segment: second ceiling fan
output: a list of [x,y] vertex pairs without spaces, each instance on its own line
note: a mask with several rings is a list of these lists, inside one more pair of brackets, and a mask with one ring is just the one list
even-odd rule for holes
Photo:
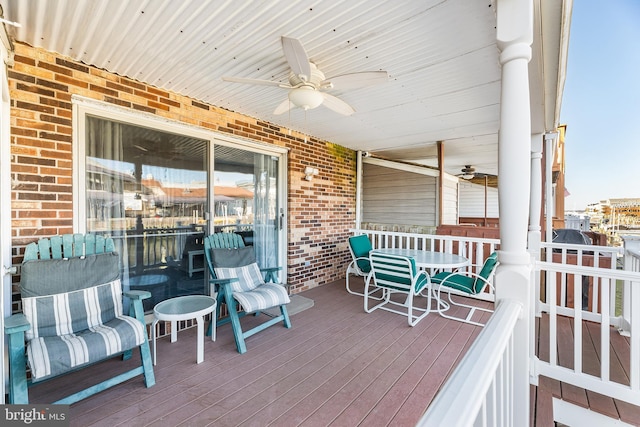
[[369,71],[344,74],[327,79],[322,71],[318,69],[316,65],[310,61],[304,48],[299,40],[283,36],[281,39],[283,52],[290,68],[289,84],[275,81],[235,77],[221,77],[225,81],[239,83],[274,86],[289,90],[288,98],[276,107],[274,114],[281,114],[296,106],[305,110],[316,108],[321,104],[340,114],[350,115],[355,112],[354,108],[344,101],[326,92],[329,89],[349,89],[370,86],[387,82],[389,77],[387,71]]

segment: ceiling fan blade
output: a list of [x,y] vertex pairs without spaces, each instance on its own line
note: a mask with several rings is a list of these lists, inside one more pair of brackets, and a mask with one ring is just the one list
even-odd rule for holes
[[368,72],[360,72],[345,74],[333,77],[322,82],[321,86],[327,85],[332,88],[339,89],[347,89],[371,86],[387,82],[389,78],[388,72],[384,71],[370,71]]
[[334,96],[327,93],[322,93],[324,98],[323,105],[332,110],[340,114],[348,116],[356,112],[349,104],[344,101]]
[[283,51],[289,65],[294,74],[299,75],[305,75],[305,80],[309,80],[311,76],[311,68],[308,56],[302,44],[296,39],[282,36],[281,39]]
[[259,85],[274,86],[284,88],[291,88],[290,85],[275,81],[256,79],[222,76],[222,80],[229,82],[248,84]]
[[287,97],[282,103],[277,106],[273,113],[273,114],[278,115],[282,114],[290,110],[293,106],[293,105]]

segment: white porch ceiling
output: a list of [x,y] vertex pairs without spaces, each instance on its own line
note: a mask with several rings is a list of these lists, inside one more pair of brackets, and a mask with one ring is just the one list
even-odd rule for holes
[[[372,152],[389,158],[436,166],[436,141],[444,141],[446,171],[456,175],[464,165],[474,165],[479,172],[497,174],[497,134],[499,127],[501,75],[496,44],[496,21],[494,0],[336,0],[298,1],[290,0],[234,1],[170,0],[1,0],[5,18],[22,24],[21,28],[7,27],[16,40],[59,53],[79,61],[171,91],[318,137],[350,148]],[[329,92],[354,106],[356,113],[346,118],[322,106],[307,112],[294,108],[290,114],[274,115],[273,111],[287,96],[286,89],[223,82],[222,75],[287,82],[289,69],[280,44],[281,35],[301,40],[311,60],[329,77],[351,72],[385,70],[391,75],[387,84],[365,88]],[[540,92],[540,97],[531,96],[533,107],[543,120],[545,103],[560,108],[547,98],[558,94],[558,50],[562,31],[557,27],[550,43],[556,53],[545,48],[545,67],[540,66],[543,50],[538,43],[544,35],[543,23],[539,23],[534,54],[531,69],[532,88]],[[540,16],[540,4],[545,4],[545,19],[560,27],[563,0],[535,1],[536,16]],[[552,86],[544,85],[543,71],[551,75]]]

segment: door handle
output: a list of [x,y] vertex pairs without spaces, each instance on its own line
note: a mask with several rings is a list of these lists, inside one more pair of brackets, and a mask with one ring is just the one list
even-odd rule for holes
[[13,266],[7,267],[8,266],[3,266],[2,269],[2,274],[3,276],[9,274],[9,275],[13,275],[17,274],[17,267]]

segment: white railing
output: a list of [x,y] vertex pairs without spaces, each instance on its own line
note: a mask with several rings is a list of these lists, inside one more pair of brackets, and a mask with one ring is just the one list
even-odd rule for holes
[[518,302],[503,299],[497,306],[493,314],[449,379],[437,395],[417,425],[421,427],[436,427],[491,426],[496,425],[509,426],[516,425],[513,411],[515,398],[513,385],[514,379],[514,327],[523,308]]
[[[532,291],[538,315],[548,316],[548,355],[541,361],[536,353],[536,345],[531,346],[531,354],[534,384],[539,374],[640,406],[640,320],[640,251],[613,247],[546,243],[542,242],[542,258],[547,261],[536,261],[533,271],[536,286]],[[368,234],[374,248],[407,248],[442,251],[465,256],[472,260],[471,270],[476,272],[488,255],[499,247],[499,240],[445,235],[435,235],[359,229],[351,231],[355,234]],[[583,367],[582,344],[585,326],[570,328],[568,336],[558,334],[559,324],[583,325],[583,321],[593,322],[598,333],[600,342],[597,358],[600,364],[595,370],[591,367]],[[628,373],[628,380],[622,380],[609,372],[612,353],[612,334],[629,335],[629,357],[623,369]],[[452,409],[454,418],[469,403],[459,394],[477,381],[468,372],[460,374],[460,367],[452,374],[464,385],[448,386],[454,377],[444,385],[455,397],[441,398],[451,400],[437,411]],[[494,348],[499,335],[486,332],[488,324],[500,325],[501,321],[496,322],[497,309],[474,344],[481,348]],[[424,425],[465,425],[473,423],[473,418],[459,417],[459,424],[442,423],[442,419],[432,415],[436,409],[430,409],[425,416]],[[572,359],[570,363],[558,363],[558,346],[567,344],[570,340]],[[473,410],[482,411],[479,416],[492,418],[499,410],[484,402]],[[616,313],[616,286],[624,284],[622,317]],[[624,270],[618,270],[618,260],[624,253]],[[531,341],[535,336],[535,322],[531,322]],[[586,292],[590,296],[584,308],[583,296]],[[495,363],[502,362],[502,358],[492,354]],[[464,360],[477,358],[469,352]],[[433,423],[427,424],[427,419],[434,419]],[[540,293],[540,284],[544,292]]]
[[[640,273],[618,270],[545,262],[536,262],[534,271],[545,279],[546,297],[545,310],[548,314],[548,324],[540,322],[540,336],[548,336],[548,341],[540,344],[542,348],[549,349],[543,360],[535,352],[535,348],[531,349],[536,375],[542,375],[637,405],[640,405],[640,332],[640,312],[630,313],[629,359],[622,368],[628,373],[628,380],[619,376],[613,379],[610,366],[612,357],[613,334],[619,334],[615,328],[623,327],[621,317],[615,315],[611,299],[615,297],[615,288],[618,282],[625,282],[630,284],[629,304],[633,307],[640,307]],[[585,281],[592,283],[598,294],[598,306],[587,311],[582,309],[581,298],[576,297],[574,306],[570,307],[557,301],[560,287],[572,290],[574,295],[582,295]],[[594,322],[594,333],[599,335],[598,359],[600,363],[598,367],[583,366],[583,336],[588,325],[583,320]],[[570,347],[568,353],[573,355],[572,360],[559,361],[558,349],[560,345]],[[627,349],[620,349],[623,354]]]
[[[580,272],[579,267],[602,269],[610,271],[616,271],[618,258],[622,255],[623,249],[619,247],[595,246],[547,243],[544,242],[540,244],[544,250],[543,261],[550,263],[564,265],[572,270],[567,274],[557,275],[556,288],[557,293],[554,301],[560,314],[572,317],[574,312],[573,307],[584,298],[583,310],[585,313],[584,320],[599,322],[599,314],[601,309],[603,296],[602,282],[598,275],[593,274],[592,270],[585,270],[592,273],[575,277],[574,272]],[[608,296],[609,313],[615,318],[616,288],[615,283],[607,288]],[[543,298],[536,298],[537,312],[549,312],[550,306],[548,292]],[[536,295],[540,295],[540,284],[546,282],[548,273],[536,275]],[[580,292],[575,292],[573,284],[574,279],[583,281]]]
[[[628,281],[624,281],[622,287],[621,320],[620,318],[622,332],[624,335],[628,335],[630,330],[630,322],[632,310],[631,299],[631,283]],[[627,242],[625,239],[624,266],[625,271],[640,272],[640,251],[636,249],[632,249],[626,248]]]
[[616,269],[618,257],[622,256],[625,250],[621,247],[588,245],[568,244],[541,242],[540,245],[546,254],[543,261],[552,262],[568,263],[568,261],[578,260],[577,265],[587,265],[600,268],[605,268]]

